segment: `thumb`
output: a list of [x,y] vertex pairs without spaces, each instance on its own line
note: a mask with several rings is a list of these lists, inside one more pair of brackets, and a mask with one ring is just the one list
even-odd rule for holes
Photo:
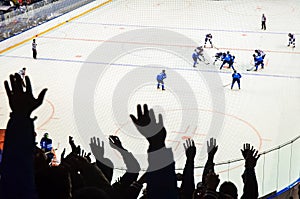
[[137,119],[134,115],[130,114],[130,118],[131,118],[134,124],[137,124]]
[[40,93],[37,99],[38,105],[41,105],[44,99],[46,93],[48,89],[43,89]]

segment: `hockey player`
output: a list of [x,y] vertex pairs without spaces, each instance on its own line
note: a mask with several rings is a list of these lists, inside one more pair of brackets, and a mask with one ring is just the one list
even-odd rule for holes
[[233,68],[231,69],[235,70],[233,64],[234,64],[235,56],[231,56],[230,63],[229,64],[229,68]]
[[205,40],[204,49],[206,46],[207,41],[209,41],[210,45],[211,43],[211,48],[213,48],[213,45],[211,39],[212,41],[212,33],[211,35],[210,33],[206,35]]
[[240,90],[240,78],[242,77],[239,72],[238,74],[236,70],[234,70],[234,73],[232,75],[232,79],[231,90],[232,90],[235,83],[236,82],[238,83],[238,87]]
[[254,59],[255,69],[254,71],[257,71],[259,65],[261,65],[261,69],[264,69],[264,65],[262,56],[261,55],[257,55],[253,54]]
[[32,46],[33,58],[36,59],[37,59],[37,45],[35,39],[33,39]]
[[259,49],[255,50],[255,52],[258,56],[262,56],[263,60],[264,59],[266,54],[262,51],[262,50]]
[[262,30],[266,30],[266,17],[263,13],[262,15],[261,22],[261,28]]
[[162,86],[162,90],[165,90],[164,85],[164,81],[162,80],[166,79],[167,75],[166,77],[165,69],[164,71],[163,69],[161,73],[157,75],[157,83],[158,81],[157,85],[157,89],[160,89],[160,83]]
[[199,61],[201,61],[205,63],[205,64],[209,64],[209,61],[205,59],[204,54],[203,55],[204,50],[202,46],[197,47],[194,51],[198,54],[198,56]]
[[18,73],[21,77],[23,80],[25,77],[26,68],[25,67],[21,69]]
[[200,46],[195,49],[193,50],[195,51],[192,55],[193,61],[194,59],[194,64],[193,66],[194,68],[197,63],[197,60],[201,61],[205,61],[205,59],[203,55],[203,48],[204,47]]
[[195,51],[192,55],[192,57],[194,61],[193,67],[196,67],[196,64],[198,64],[197,60],[201,61],[201,58],[200,60],[198,52]]
[[203,57],[203,52],[204,50],[202,46],[198,46],[200,47],[197,47],[194,51],[198,53],[199,55]]
[[295,47],[295,38],[294,34],[290,33],[288,34],[289,40],[289,42],[287,46],[289,47],[291,44],[294,49]]
[[217,52],[214,57],[215,57],[215,59],[213,63],[214,66],[216,64],[214,63],[218,60],[223,61],[223,59],[226,55],[226,53],[221,52]]
[[23,87],[25,87],[25,83],[24,79],[25,81],[25,76],[26,68],[25,67],[21,69],[18,73],[22,79],[22,83]]
[[224,58],[223,57],[223,62],[221,66],[220,67],[220,71],[223,67],[225,63],[226,65],[226,63],[230,65],[228,66],[231,66],[232,60],[232,56],[228,50],[227,52]]

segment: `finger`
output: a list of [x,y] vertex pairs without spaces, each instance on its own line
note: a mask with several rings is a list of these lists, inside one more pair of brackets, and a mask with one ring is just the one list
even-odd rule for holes
[[259,154],[256,159],[257,160],[260,158],[261,154]]
[[192,143],[191,141],[193,148],[195,145],[194,140],[192,138]]
[[163,127],[163,118],[162,114],[159,114],[159,119],[158,124],[162,125]]
[[8,98],[10,98],[12,94],[12,90],[11,92],[9,85],[7,81],[5,81],[4,84],[5,88]]
[[45,95],[47,91],[47,89],[43,89],[39,95],[37,99],[38,105],[41,105],[44,99]]
[[31,94],[32,93],[32,89],[31,82],[28,76],[25,76],[26,88],[26,92]]
[[94,144],[93,141],[94,137],[90,138],[90,144]]
[[132,121],[134,124],[138,124],[138,122],[137,118],[133,115],[131,113],[130,117]]
[[209,148],[209,141],[207,139],[207,148]]
[[186,144],[187,148],[191,145],[189,143],[189,139],[190,138],[186,139]]
[[15,76],[15,81],[17,92],[21,92],[19,93],[23,92],[23,85],[22,84],[23,80],[22,80],[20,75],[16,73],[15,72],[14,78]]
[[100,142],[102,143],[102,147],[101,145],[102,149],[104,146],[104,141]]
[[187,141],[188,147],[191,147],[191,139],[188,139]]
[[137,116],[139,120],[141,118],[143,114],[142,113],[141,105],[139,103],[137,106]]
[[100,147],[101,147],[100,143],[100,139],[98,137],[97,140],[97,146]]
[[109,140],[111,144],[114,144],[114,142],[113,138],[109,137]]
[[149,113],[149,112],[147,104],[144,104],[143,108],[144,106],[144,114],[146,117]]
[[187,148],[187,147],[185,143],[183,143],[183,145],[186,152]]
[[190,147],[189,146],[188,141],[188,139],[186,139],[184,145],[185,143],[186,148]]
[[258,152],[259,151],[255,150],[253,157],[256,158],[258,153]]
[[155,117],[154,110],[152,109],[150,109],[149,114],[151,124],[152,122],[155,123],[156,123],[156,118]]
[[17,89],[16,88],[16,84],[14,75],[10,75],[10,81],[12,89],[12,93],[13,91],[15,93]]

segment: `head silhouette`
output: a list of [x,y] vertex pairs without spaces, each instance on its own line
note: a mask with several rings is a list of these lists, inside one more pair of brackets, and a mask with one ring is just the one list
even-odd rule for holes
[[238,192],[237,188],[232,182],[228,181],[227,181],[223,183],[222,184],[219,189],[220,193],[225,194],[223,195],[228,195],[235,199],[239,198],[238,197]]

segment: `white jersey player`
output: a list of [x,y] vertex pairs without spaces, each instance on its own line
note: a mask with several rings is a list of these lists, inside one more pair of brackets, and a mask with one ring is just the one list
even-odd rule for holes
[[289,42],[287,46],[289,47],[291,44],[294,49],[295,47],[295,35],[291,33],[288,34],[289,40]]
[[24,88],[25,86],[25,81],[24,83],[25,77],[26,68],[22,68],[18,73],[22,79],[22,84]]

